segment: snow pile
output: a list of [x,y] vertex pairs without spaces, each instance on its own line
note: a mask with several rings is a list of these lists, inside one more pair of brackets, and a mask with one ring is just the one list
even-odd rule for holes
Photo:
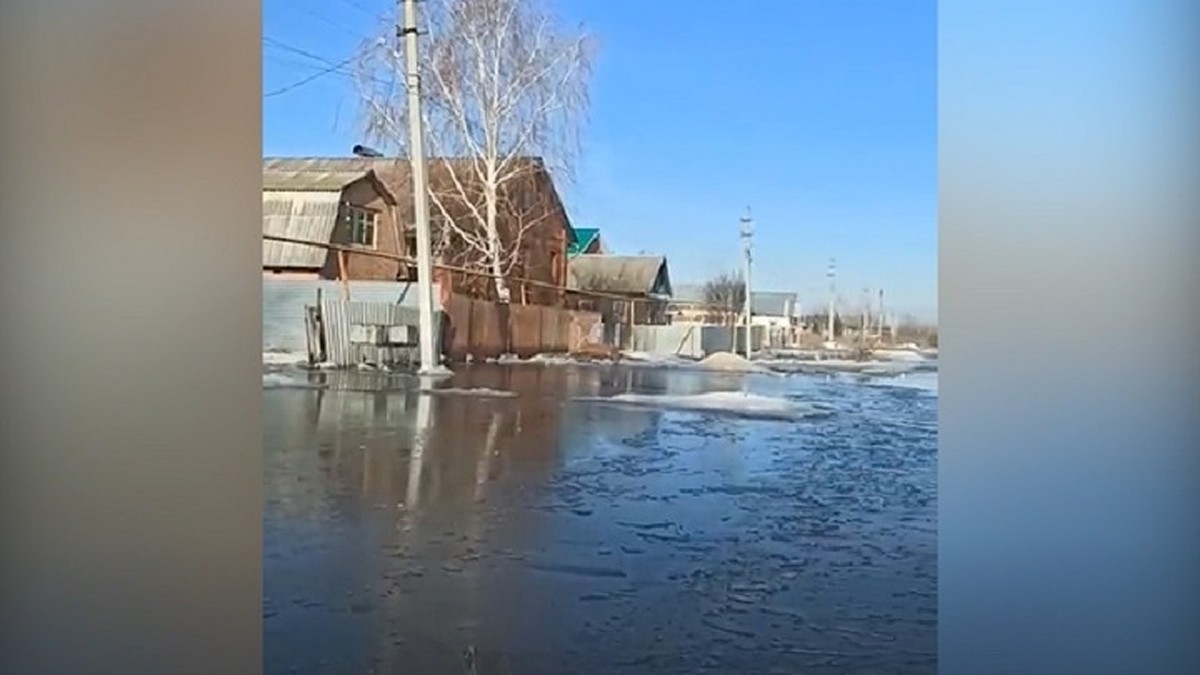
[[823,409],[811,405],[799,403],[783,398],[770,397],[747,393],[722,391],[690,395],[621,394],[608,397],[581,398],[575,400],[645,407],[656,407],[686,411],[726,413],[749,418],[793,420],[826,413]]
[[537,363],[547,365],[579,365],[584,362],[562,354],[536,354],[528,360],[533,363]]
[[631,350],[625,350],[620,353],[623,360],[654,363],[664,362],[668,362],[672,360],[670,357],[641,351]]
[[294,365],[307,363],[308,358],[306,353],[279,351],[265,351],[262,356],[264,365]]
[[635,351],[622,351],[620,355],[620,361],[630,364],[634,364],[652,366],[671,366],[690,365],[692,362],[674,355],[656,354],[647,352]]
[[696,365],[701,369],[722,372],[745,373],[770,373],[770,370],[747,360],[743,356],[730,352],[716,352],[699,361]]
[[509,353],[500,355],[499,357],[493,357],[485,359],[485,362],[491,364],[514,364],[527,363],[527,361],[523,360],[515,354]]
[[419,393],[430,395],[463,396],[472,397],[495,398],[514,398],[518,395],[513,391],[498,390],[487,388],[430,388],[426,389],[421,389]]

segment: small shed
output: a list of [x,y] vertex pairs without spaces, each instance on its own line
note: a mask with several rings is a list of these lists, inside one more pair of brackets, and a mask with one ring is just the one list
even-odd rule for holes
[[597,311],[622,317],[632,315],[634,324],[663,324],[667,322],[666,307],[673,293],[667,260],[664,256],[627,256],[592,254],[580,254],[568,260],[568,289],[578,297],[580,303],[590,303]]

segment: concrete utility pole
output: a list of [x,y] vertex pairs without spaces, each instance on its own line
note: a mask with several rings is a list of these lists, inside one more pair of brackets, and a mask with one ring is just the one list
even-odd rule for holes
[[877,334],[878,338],[882,339],[884,335],[884,292],[882,288],[878,292],[879,305],[878,306],[878,317]]
[[835,327],[836,277],[836,260],[831,257],[827,271],[827,275],[830,285],[830,294],[827,321],[827,341],[831,343],[835,341]]
[[869,327],[870,315],[870,288],[863,288],[863,297],[862,312],[860,322],[860,342],[863,347],[866,347]]
[[745,266],[744,278],[745,286],[744,311],[745,317],[745,332],[744,351],[747,361],[752,357],[752,333],[751,328],[752,324],[751,283],[752,251],[752,220],[748,206],[745,214],[740,220],[740,236],[744,244]]
[[409,155],[416,231],[419,316],[419,370],[423,373],[434,373],[442,368],[434,341],[433,286],[433,273],[425,156],[424,155],[417,37],[418,31],[416,0],[403,0],[403,26],[397,28],[404,39],[409,130]]

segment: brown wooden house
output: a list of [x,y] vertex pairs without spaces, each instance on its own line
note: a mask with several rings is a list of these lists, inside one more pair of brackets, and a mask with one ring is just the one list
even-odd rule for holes
[[[402,250],[395,195],[373,170],[301,171],[271,170],[263,173],[263,234],[324,244],[336,244],[352,248],[398,254]],[[263,276],[282,276],[304,278],[374,280],[396,280],[402,266],[399,262],[373,256],[348,254],[341,258],[326,248],[263,239]]]
[[[539,159],[521,159],[518,174],[504,185],[497,225],[504,250],[513,252],[515,259],[507,275],[513,303],[561,305],[567,280],[567,246],[573,238],[570,222],[548,171]],[[379,189],[381,200],[384,192],[391,195],[390,209],[376,211],[375,246],[414,259],[416,243],[409,163],[405,160],[359,157],[342,158],[268,158],[264,160],[264,232],[268,231],[268,200],[277,176],[331,176],[321,184],[328,186],[355,174]],[[495,289],[484,258],[448,228],[443,212],[431,204],[431,225],[435,246],[435,263],[456,269],[435,269],[436,279],[443,284],[443,293],[450,291],[473,298],[495,299]],[[475,167],[470,159],[429,159],[428,166],[429,184],[460,228],[475,228],[470,213],[483,205],[478,183],[470,180]],[[357,259],[367,257],[350,255],[349,278],[416,281],[414,265],[378,259],[370,264]],[[358,194],[342,194],[343,207],[349,208]],[[264,270],[282,271],[280,267],[268,267],[267,247],[264,243]],[[322,260],[322,276],[330,271],[327,260]],[[359,231],[349,222],[346,229],[352,234]],[[325,230],[313,227],[312,235],[319,235]],[[312,263],[313,253],[304,262]],[[282,211],[282,203],[273,208]]]

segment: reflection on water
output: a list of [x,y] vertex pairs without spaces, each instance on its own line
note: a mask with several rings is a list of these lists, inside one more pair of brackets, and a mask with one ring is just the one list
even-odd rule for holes
[[[936,398],[926,391],[866,386],[850,379],[746,376],[637,368],[519,366],[473,366],[444,385],[516,391],[517,398],[421,395],[416,378],[364,372],[308,374],[321,388],[265,389],[265,663],[267,673],[453,673],[934,672]],[[724,415],[574,403],[569,399],[631,392],[678,395],[745,388],[760,394],[828,404],[837,414],[804,422],[754,421]]]

